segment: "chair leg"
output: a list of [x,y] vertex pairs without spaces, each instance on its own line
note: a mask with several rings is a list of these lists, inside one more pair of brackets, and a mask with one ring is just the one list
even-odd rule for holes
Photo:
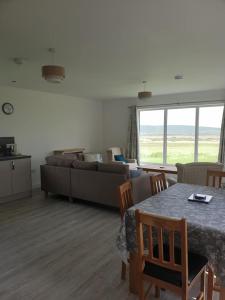
[[139,300],[145,300],[144,283],[142,279],[143,278],[139,278]]
[[155,286],[155,298],[160,298],[160,288],[157,286]]
[[201,277],[200,288],[200,292],[196,299],[199,300],[205,300],[206,292],[205,288],[205,284],[206,280],[205,279],[206,273],[206,269],[205,267],[203,272],[202,270]]
[[199,296],[198,294],[198,297],[195,299],[200,300],[204,300],[204,298],[205,300],[204,295],[202,291]]
[[123,261],[122,263],[121,274],[121,279],[124,280],[126,279],[126,265]]
[[185,287],[187,288],[183,290],[181,299],[184,300],[188,300],[189,298],[188,287]]
[[207,294],[207,300],[211,300],[213,299],[213,295],[214,279],[214,275],[212,270],[209,266],[208,271],[208,279]]

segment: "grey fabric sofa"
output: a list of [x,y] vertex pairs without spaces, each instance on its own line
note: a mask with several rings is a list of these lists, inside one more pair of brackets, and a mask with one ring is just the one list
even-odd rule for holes
[[128,180],[131,180],[133,192],[135,202],[139,202],[151,196],[150,179],[151,174],[147,174],[143,172],[138,176],[134,178],[130,178],[129,165],[112,164],[108,164],[93,162],[83,162],[75,160],[71,158],[62,158],[62,156],[58,158],[54,156],[46,159],[47,163],[45,165],[41,165],[41,189],[47,193],[52,193],[67,196],[70,198],[74,198],[81,199],[109,206],[117,207],[119,206],[118,197],[118,186]]

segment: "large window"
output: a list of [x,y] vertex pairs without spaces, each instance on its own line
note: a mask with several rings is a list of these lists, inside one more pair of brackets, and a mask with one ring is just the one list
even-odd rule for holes
[[140,152],[141,161],[159,163],[163,161],[163,148],[164,132],[163,128],[164,128],[164,110],[154,110],[152,111],[140,111],[140,146],[141,154]]
[[143,163],[163,163],[174,164],[178,162],[186,163],[196,161],[201,161],[216,162],[218,157],[220,133],[223,110],[223,106],[188,107],[184,108],[141,110],[139,112],[139,141],[140,161]]

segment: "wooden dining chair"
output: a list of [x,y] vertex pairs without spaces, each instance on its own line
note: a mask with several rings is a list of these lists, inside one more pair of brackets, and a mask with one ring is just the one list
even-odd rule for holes
[[158,173],[160,174],[153,175],[150,177],[150,181],[152,193],[152,195],[154,195],[166,189],[167,189],[167,184],[166,180],[165,173]]
[[[120,213],[121,217],[121,221],[123,221],[124,215],[127,209],[133,206],[133,200],[132,189],[130,181],[127,181],[118,187],[119,201]],[[125,280],[126,278],[126,265],[122,260],[121,278],[121,279]]]
[[225,172],[223,171],[212,170],[208,169],[207,172],[207,180],[206,185],[208,186],[212,186],[217,188],[221,188],[222,186],[222,179],[225,178]]
[[[182,300],[187,300],[189,295],[189,291],[197,280],[201,278],[201,283],[200,292],[197,299],[205,300],[205,273],[208,261],[204,256],[188,252],[187,223],[185,219],[174,219],[143,213],[136,209],[136,224],[138,252],[138,271],[139,293],[139,299],[142,300],[146,299],[146,297],[152,286],[158,286],[159,288],[169,290],[180,296]],[[180,243],[179,247],[175,246],[175,234],[179,236]],[[145,294],[144,287],[144,282],[151,283]],[[143,248],[147,241],[147,249]]]

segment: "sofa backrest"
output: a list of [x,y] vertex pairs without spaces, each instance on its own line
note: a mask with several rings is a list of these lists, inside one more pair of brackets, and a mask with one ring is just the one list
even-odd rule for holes
[[74,160],[72,163],[72,168],[77,169],[86,170],[97,171],[98,167],[98,162],[89,162]]
[[47,157],[46,156],[46,161],[47,165],[51,166],[64,167],[71,167],[74,160],[74,157],[69,156],[65,155],[66,156],[62,155],[52,155]]
[[79,160],[75,157],[75,159],[71,154],[70,156],[64,155],[54,155],[46,157],[46,161],[47,165],[52,166],[62,167],[66,167],[83,170],[88,170],[101,172],[108,173],[118,174],[126,176],[127,180],[130,176],[129,167],[129,165],[123,164],[107,163],[91,162],[87,162]]
[[224,166],[223,165],[219,163],[201,162],[191,163],[183,164],[177,163],[176,165],[178,173],[178,179],[177,181],[181,183],[187,183],[191,184],[206,185],[207,174],[207,170],[209,169],[216,170],[222,170]]
[[116,174],[125,175],[127,179],[128,177],[129,179],[129,165],[124,164],[106,163],[99,163],[98,166],[98,171],[101,172],[108,173],[112,173]]
[[114,156],[117,155],[125,154],[123,153],[123,149],[119,147],[110,147],[112,148],[108,148],[107,151],[107,156],[108,162],[110,162],[115,161],[115,160]]

